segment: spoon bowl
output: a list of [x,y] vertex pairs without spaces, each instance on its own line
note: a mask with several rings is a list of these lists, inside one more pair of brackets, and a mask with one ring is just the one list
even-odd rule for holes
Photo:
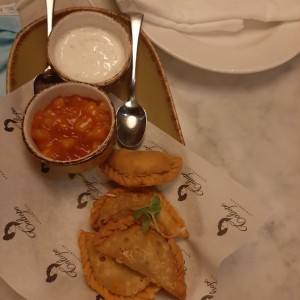
[[48,66],[44,71],[44,72],[36,76],[34,80],[34,94],[36,94],[40,92],[50,86],[57,83],[63,82],[63,80],[54,72],[50,66]]
[[133,14],[129,14],[131,22],[132,44],[132,75],[130,89],[130,95],[129,99],[117,111],[116,117],[117,133],[118,143],[119,141],[120,145],[126,148],[134,148],[139,146],[143,139],[145,133],[147,122],[147,116],[146,112],[143,107],[139,105],[136,99],[135,91],[136,79],[136,68],[137,52],[140,29],[142,24],[143,18],[143,14],[139,13],[135,13]]
[[127,103],[119,108],[117,112],[117,122],[118,140],[124,147],[129,148],[133,148],[138,146],[141,142],[143,138],[146,128],[147,118],[145,110],[139,105],[135,106],[130,106],[131,102],[127,102]]

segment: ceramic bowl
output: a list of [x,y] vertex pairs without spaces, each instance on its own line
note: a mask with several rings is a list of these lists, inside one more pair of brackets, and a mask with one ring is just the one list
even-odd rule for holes
[[131,45],[130,36],[121,24],[115,19],[100,12],[86,11],[80,11],[71,13],[64,17],[54,26],[49,38],[47,48],[47,54],[49,63],[52,67],[64,80],[89,83],[99,86],[105,86],[118,80],[129,67],[131,60]]
[[[105,92],[94,86],[89,84],[72,82],[66,82],[51,86],[33,97],[25,109],[25,113],[22,125],[22,135],[26,146],[32,155],[39,160],[49,166],[57,167],[63,171],[76,173],[81,172],[101,164],[106,160],[111,153],[116,143],[116,129],[115,110],[111,101]],[[33,136],[32,123],[33,119],[37,112],[41,110],[58,97],[75,96],[73,95],[91,99],[95,101],[104,101],[107,105],[107,114],[110,114],[111,124],[108,130],[108,133],[102,144],[98,145],[96,149],[84,156],[77,158],[65,160],[55,159],[47,157],[39,148],[36,143]],[[62,139],[62,132],[57,133],[58,139]],[[56,114],[54,120],[56,121],[57,116]],[[80,140],[77,144],[81,144]]]

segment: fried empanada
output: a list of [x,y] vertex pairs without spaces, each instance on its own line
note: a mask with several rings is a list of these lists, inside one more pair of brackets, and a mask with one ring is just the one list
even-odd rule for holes
[[134,210],[144,207],[149,206],[151,196],[158,196],[160,199],[161,209],[157,217],[157,222],[162,233],[167,236],[173,236],[188,237],[189,235],[183,220],[167,200],[157,191],[151,188],[146,188],[132,191],[125,188],[116,188],[111,190],[105,195],[101,196],[98,200],[95,201],[91,210],[90,223],[93,229],[97,231],[109,222],[115,222],[124,217],[133,215]]
[[112,180],[125,187],[139,187],[159,185],[174,180],[180,172],[183,163],[181,157],[175,156],[165,152],[159,151],[141,151],[122,149],[114,149],[110,156],[100,167],[103,172]]
[[93,247],[98,251],[106,255],[114,258],[119,262],[124,264],[128,267],[144,275],[154,283],[160,286],[178,299],[186,299],[186,289],[184,269],[184,263],[182,253],[179,247],[176,243],[174,239],[166,239],[160,235],[157,231],[150,229],[145,234],[141,226],[133,222],[133,218],[129,217],[121,220],[117,223],[110,224],[97,233],[93,240]]
[[154,299],[156,293],[160,288],[156,285],[150,282],[150,281],[146,276],[126,267],[126,265],[117,263],[114,258],[103,254],[95,250],[92,246],[92,241],[95,235],[95,233],[81,231],[79,238],[79,243],[84,274],[85,274],[86,280],[89,286],[101,295],[107,300],[119,300],[123,299],[130,300]]

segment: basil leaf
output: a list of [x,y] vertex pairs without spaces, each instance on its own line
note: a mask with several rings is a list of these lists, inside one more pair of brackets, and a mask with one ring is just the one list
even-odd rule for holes
[[159,205],[160,205],[160,198],[157,196],[152,196],[150,200],[150,206]]
[[146,232],[148,231],[151,224],[149,215],[143,215],[142,220],[142,228],[144,233],[148,233]]
[[145,214],[144,208],[140,208],[140,209],[135,210],[133,215],[135,220],[137,220],[142,216]]
[[[157,196],[153,196],[150,200],[150,205],[146,207],[140,208],[135,210],[133,214],[134,219],[137,220],[141,218],[143,232],[146,233],[149,229],[151,225],[151,223],[156,227],[153,223],[157,223],[155,221],[155,217],[157,216],[161,209],[160,202],[160,198]],[[155,222],[151,222],[151,218],[153,218]]]

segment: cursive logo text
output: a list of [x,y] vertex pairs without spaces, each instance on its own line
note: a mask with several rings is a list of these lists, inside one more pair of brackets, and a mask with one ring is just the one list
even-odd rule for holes
[[224,203],[221,204],[223,205],[221,205],[227,213],[225,217],[221,218],[219,222],[218,223],[218,231],[216,235],[221,236],[227,233],[229,226],[236,228],[241,231],[247,231],[246,220],[246,219],[239,214],[236,210],[237,210],[238,206],[234,205],[228,205]]
[[34,216],[31,210],[27,207],[26,208],[28,209],[24,210],[20,209],[19,207],[14,207],[17,217],[14,221],[7,223],[4,229],[4,233],[3,240],[10,240],[15,237],[17,230],[25,234],[30,238],[34,238],[36,237],[35,226],[30,220],[30,216]]
[[77,200],[78,201],[77,208],[81,209],[86,207],[88,203],[88,201],[92,201],[97,200],[100,196],[104,194],[104,191],[101,190],[102,184],[96,178],[95,181],[90,181],[85,178],[82,174],[71,174],[69,175],[71,179],[75,178],[76,176],[80,178],[84,183],[86,185],[87,189],[86,191],[79,194]]
[[196,174],[192,172],[188,173],[182,172],[181,174],[185,181],[181,186],[180,185],[177,192],[178,194],[178,201],[184,201],[187,197],[189,192],[190,192],[198,196],[203,196],[204,193],[202,189],[202,185],[197,181],[196,181],[195,177]]
[[217,290],[217,282],[215,281],[210,281],[207,279],[205,279],[204,282],[206,285],[206,286],[210,288],[210,289],[209,293],[201,298],[201,300],[204,300],[213,299],[215,294],[216,294]]
[[67,257],[70,253],[67,251],[59,251],[56,249],[52,249],[53,252],[57,258],[55,262],[49,265],[46,270],[46,282],[52,282],[56,280],[58,276],[59,272],[63,273],[69,276],[70,277],[77,277],[76,266],[75,264],[70,261]]
[[4,130],[8,132],[10,132],[14,131],[15,128],[21,129],[21,125],[23,120],[24,114],[24,112],[19,112],[15,109],[12,107],[11,109],[13,114],[13,118],[10,119],[6,119],[4,122]]

